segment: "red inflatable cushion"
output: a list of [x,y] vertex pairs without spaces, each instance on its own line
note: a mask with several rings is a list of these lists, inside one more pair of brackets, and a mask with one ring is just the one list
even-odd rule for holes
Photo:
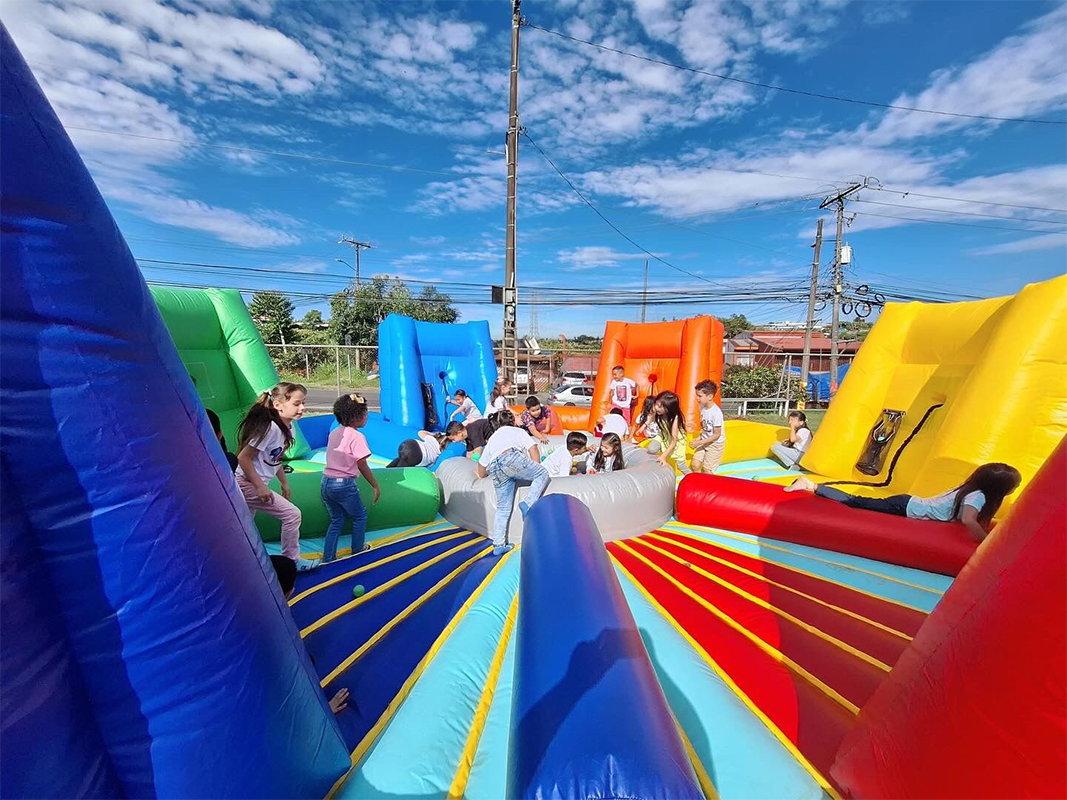
[[804,492],[787,493],[778,485],[705,474],[691,474],[682,479],[677,496],[677,518],[684,523],[712,527],[805,545],[952,576],[958,574],[978,546],[961,524],[911,519],[853,508]]

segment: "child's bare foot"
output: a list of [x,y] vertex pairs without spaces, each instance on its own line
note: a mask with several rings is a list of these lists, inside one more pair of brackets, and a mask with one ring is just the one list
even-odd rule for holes
[[803,491],[814,492],[816,488],[816,484],[806,477],[800,476],[789,486],[785,487],[783,491],[788,492]]

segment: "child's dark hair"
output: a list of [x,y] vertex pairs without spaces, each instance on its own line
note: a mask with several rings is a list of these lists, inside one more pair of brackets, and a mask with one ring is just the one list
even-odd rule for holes
[[[602,437],[601,444],[605,443],[614,447],[614,458],[611,471],[616,471],[621,470],[625,467],[623,458],[621,438],[616,434],[612,433],[607,433]],[[598,471],[605,470],[606,459],[602,449],[598,448],[594,457],[593,468]]]
[[287,557],[282,555],[271,555],[270,559],[284,596],[288,596],[294,587],[297,575],[297,570],[296,563]]
[[354,393],[340,396],[333,405],[333,413],[338,423],[343,426],[352,427],[366,418],[368,411],[367,403],[361,395]]
[[454,397],[467,398],[469,395],[462,389],[456,389],[454,393]]
[[222,432],[221,423],[217,413],[210,409],[205,409],[207,415],[212,426],[213,431],[216,437],[220,442],[224,451],[226,448],[226,444],[224,435]]
[[578,432],[570,432],[567,437],[566,442],[566,446],[568,451],[580,450],[586,447],[588,443],[588,440],[585,434]]
[[680,433],[685,431],[685,418],[681,411],[679,399],[675,392],[665,391],[656,396],[655,402],[664,406],[664,413],[657,416],[657,422],[664,436],[669,439],[675,422],[676,422]]
[[515,426],[515,417],[513,412],[509,409],[499,410],[494,416],[495,418],[493,426],[494,431],[506,426]]
[[291,428],[282,418],[273,405],[274,401],[280,402],[286,400],[297,391],[307,393],[306,387],[298,383],[282,382],[275,385],[271,390],[261,393],[237,428],[238,441],[237,448],[238,453],[251,442],[258,440],[267,433],[272,422],[277,424],[284,436],[283,448],[287,450],[294,440]]
[[1005,497],[1013,492],[1021,484],[1021,476],[1017,469],[1005,463],[996,462],[985,464],[977,468],[957,490],[953,508],[952,520],[957,518],[964,500],[969,493],[980,490],[985,497],[985,503],[976,518],[982,526],[987,526],[1000,508]]
[[609,412],[609,414],[613,414],[621,416],[623,416],[623,414],[622,410],[616,407],[613,407]]
[[708,378],[697,383],[695,387],[695,391],[713,395],[718,391],[718,385],[713,381]]
[[646,396],[642,404],[638,417],[642,424],[647,423],[654,414],[654,407],[656,396],[650,393],[650,394]]
[[540,400],[535,396],[532,395],[527,397],[525,401],[525,405],[527,409],[531,409],[540,406],[541,404]]
[[488,402],[490,406],[500,397],[506,396],[502,390],[502,386],[509,385],[511,382],[505,378],[503,378],[495,381],[493,389],[491,391]]
[[806,420],[806,415],[804,412],[797,410],[792,410],[788,415],[789,419],[790,418],[798,419],[802,424],[803,429],[808,427]]
[[455,435],[461,431],[465,430],[465,426],[460,421],[451,421],[446,427],[444,433],[445,437],[449,438]]
[[618,370],[625,371],[623,366],[621,365],[615,365],[612,369],[612,371]]

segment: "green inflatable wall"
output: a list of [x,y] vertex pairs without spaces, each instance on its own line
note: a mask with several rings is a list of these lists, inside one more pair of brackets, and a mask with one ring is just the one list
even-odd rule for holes
[[[278,383],[278,375],[238,290],[222,289],[195,290],[151,287],[151,292],[183,362],[193,379],[202,403],[218,415],[229,446],[235,448],[237,426],[259,394]],[[372,506],[370,486],[361,480],[360,489],[368,509],[368,529],[373,530],[433,521],[440,507],[439,485],[434,475],[424,468],[376,469],[382,495],[377,505]],[[323,537],[329,521],[318,490],[324,465],[304,460],[311,452],[307,441],[296,422],[293,443],[286,455],[294,471],[288,475],[293,501],[302,511],[302,538]],[[254,521],[264,541],[277,540],[281,534],[278,521],[263,514],[257,514]],[[276,479],[270,486],[277,491]]]

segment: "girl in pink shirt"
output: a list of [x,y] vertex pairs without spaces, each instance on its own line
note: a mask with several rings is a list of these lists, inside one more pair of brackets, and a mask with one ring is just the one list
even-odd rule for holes
[[351,552],[357,553],[370,548],[365,543],[367,512],[359,492],[358,476],[362,475],[372,488],[374,505],[380,497],[380,488],[367,462],[370,452],[366,437],[357,429],[366,425],[368,410],[365,400],[357,394],[342,395],[334,404],[333,411],[340,426],[329,433],[326,455],[326,464],[321,485],[321,497],[330,517],[323,550],[323,562],[327,563],[336,559],[337,545],[347,517],[352,519]]

